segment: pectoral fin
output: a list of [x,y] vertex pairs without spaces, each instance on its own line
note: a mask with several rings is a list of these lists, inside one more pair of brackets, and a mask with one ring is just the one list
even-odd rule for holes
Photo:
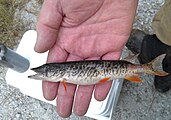
[[135,74],[133,75],[129,75],[125,76],[125,79],[133,82],[143,82],[143,80],[138,76],[140,75]]
[[104,83],[107,82],[110,78],[111,77],[107,77],[102,79],[98,82],[100,83]]

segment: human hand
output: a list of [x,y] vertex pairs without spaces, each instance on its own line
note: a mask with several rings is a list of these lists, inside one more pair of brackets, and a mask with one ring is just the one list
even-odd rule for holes
[[[58,62],[71,61],[103,59],[119,59],[123,48],[130,34],[135,13],[137,4],[137,0],[76,0],[69,0],[71,1],[63,0],[44,0],[44,3],[42,7],[37,25],[38,38],[35,47],[35,51],[40,52],[44,52],[49,50],[47,62]],[[71,84],[67,84],[67,93],[64,89],[61,83],[43,82],[42,86],[43,88],[43,93],[44,97],[48,100],[52,100],[56,98],[57,106],[57,111],[60,116],[65,117],[69,117],[71,113],[73,107],[73,112],[78,115],[81,116],[85,114],[88,108],[91,98],[93,90],[95,89],[95,99],[100,101],[105,99],[111,86],[111,82],[107,82],[103,84],[84,86],[79,85],[76,92],[76,85]]]

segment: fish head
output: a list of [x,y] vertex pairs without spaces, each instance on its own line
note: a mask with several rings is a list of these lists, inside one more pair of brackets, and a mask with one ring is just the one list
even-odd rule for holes
[[31,70],[37,73],[44,73],[48,72],[48,70],[50,67],[46,64],[40,66],[39,67],[31,68]]
[[28,76],[28,78],[39,80],[42,80],[54,82],[54,78],[53,78],[51,73],[52,73],[51,69],[49,68],[52,68],[48,65],[46,64],[43,65],[35,68],[31,68],[31,70],[35,72],[36,74]]

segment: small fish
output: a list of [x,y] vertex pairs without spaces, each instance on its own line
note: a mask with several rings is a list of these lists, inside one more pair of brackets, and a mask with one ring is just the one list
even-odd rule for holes
[[169,74],[163,70],[162,63],[163,59],[165,58],[166,54],[162,54],[150,62],[146,64],[134,64],[125,60],[98,60],[78,61],[67,62],[55,63],[48,63],[38,67],[30,69],[32,70],[37,73],[37,74],[29,76],[28,77],[33,79],[50,81],[53,82],[63,82],[64,84],[65,90],[66,88],[65,82],[66,83],[70,83],[80,85],[90,85],[99,83],[103,83],[107,81],[116,79],[120,78],[124,78],[124,79],[136,82],[140,82],[142,81],[139,76],[138,74],[140,73],[144,73],[161,76],[165,76]]

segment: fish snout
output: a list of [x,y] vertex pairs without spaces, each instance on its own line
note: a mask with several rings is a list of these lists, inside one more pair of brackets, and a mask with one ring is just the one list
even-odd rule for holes
[[43,65],[38,67],[32,68],[31,69],[31,70],[37,73],[46,73],[47,71],[47,66],[45,65]]
[[36,75],[31,75],[27,77],[31,79],[42,80],[46,78],[41,74],[34,74]]

